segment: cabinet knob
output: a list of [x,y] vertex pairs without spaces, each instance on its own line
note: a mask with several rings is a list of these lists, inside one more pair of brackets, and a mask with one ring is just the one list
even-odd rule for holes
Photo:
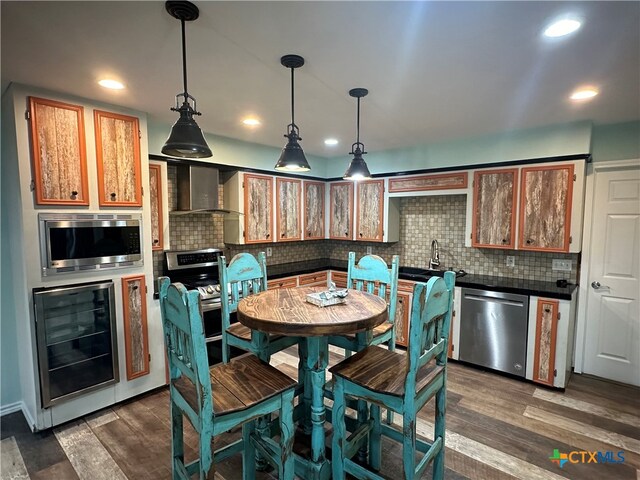
[[265,237],[265,238],[269,238],[270,236],[270,235],[268,232]]
[[110,195],[111,199],[114,200],[116,199],[116,193],[114,192],[113,191]]
[[307,236],[311,236],[311,231],[308,231],[307,234]]
[[154,239],[153,243],[156,244],[160,243],[159,242],[159,240],[158,239]]
[[362,239],[363,236],[363,233],[361,232],[360,231],[359,235]]
[[137,285],[133,285],[132,288],[132,290],[137,290],[138,288],[138,286]]
[[506,239],[502,239],[502,243],[505,244],[507,243],[507,240]]
[[71,190],[71,195],[72,199],[76,199],[74,198],[78,195],[78,191],[74,191],[76,190],[72,191]]
[[526,244],[531,244],[532,242],[532,240],[531,239],[527,239],[526,242]]
[[546,308],[544,309],[545,313],[550,313],[550,309],[548,308]]
[[284,232],[281,234],[281,238],[284,238],[285,237],[285,233]]
[[348,232],[345,232],[345,236],[348,237],[349,233],[348,235]]

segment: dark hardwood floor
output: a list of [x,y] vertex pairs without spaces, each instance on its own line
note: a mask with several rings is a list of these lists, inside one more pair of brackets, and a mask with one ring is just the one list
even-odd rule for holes
[[[574,374],[564,393],[453,362],[449,363],[446,452],[446,479],[627,479],[640,480],[640,389]],[[170,429],[168,389],[163,388],[45,432],[31,433],[21,413],[6,415],[0,421],[1,439],[1,479],[78,479],[82,480],[123,479],[170,479]],[[561,468],[549,459],[555,448],[561,453],[576,451],[624,452],[624,463],[567,463]],[[402,453],[399,446],[385,438],[382,474],[392,479],[400,478]],[[297,375],[297,351],[293,348],[273,356],[272,363],[291,376]],[[226,480],[241,479],[241,458],[237,456],[217,466],[218,475]],[[433,401],[421,411],[418,432],[430,439],[433,426]],[[184,435],[188,458],[194,458],[198,444],[195,432],[188,426]],[[237,437],[237,431],[220,438],[220,445]],[[258,473],[257,479],[274,479],[271,473]],[[331,364],[342,357],[333,350]]]

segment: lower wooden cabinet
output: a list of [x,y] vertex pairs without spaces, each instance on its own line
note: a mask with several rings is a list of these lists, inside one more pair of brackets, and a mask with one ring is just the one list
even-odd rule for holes
[[298,287],[298,276],[290,277],[276,279],[267,281],[267,287],[269,290],[273,289]]
[[395,320],[396,336],[396,344],[407,348],[409,339],[409,322],[411,306],[411,299],[412,295],[407,293],[399,292],[397,293],[396,316]]
[[320,271],[322,272],[317,272],[298,276],[298,286],[327,286],[328,278],[328,271]]
[[334,282],[337,288],[347,288],[347,272],[333,271],[331,271],[331,281]]
[[127,380],[131,380],[146,375],[150,373],[149,360],[149,345],[147,321],[146,286],[144,275],[122,277],[122,291],[125,347]]
[[537,305],[535,343],[534,363],[533,372],[533,381],[552,386],[554,385],[556,348],[557,329],[559,317],[559,301],[541,298],[538,298]]

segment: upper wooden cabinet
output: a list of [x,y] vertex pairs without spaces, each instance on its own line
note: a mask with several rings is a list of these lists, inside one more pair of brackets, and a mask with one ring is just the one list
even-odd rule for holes
[[338,182],[330,184],[329,197],[330,201],[329,210],[330,219],[329,238],[345,240],[353,240],[353,182],[349,181],[347,182]]
[[521,168],[521,194],[519,226],[519,248],[525,250],[549,251],[554,252],[568,252],[570,244],[570,234],[574,167],[571,163],[566,165],[530,167]]
[[472,238],[472,247],[484,247],[514,249],[515,245],[515,226],[516,216],[515,212],[517,196],[517,183],[518,169],[501,169],[476,171],[474,175],[474,188]]
[[149,190],[151,214],[151,241],[153,250],[163,250],[163,218],[162,195],[162,183],[161,166],[157,164],[149,164]]
[[323,182],[310,182],[304,181],[304,239],[323,239],[325,236],[325,220],[324,215],[325,191]]
[[389,179],[389,193],[404,192],[415,192],[435,190],[462,189],[467,188],[468,176],[468,172],[455,172],[451,173],[427,175],[394,177]]
[[138,118],[104,111],[94,110],[99,200],[100,206],[127,206],[138,207],[142,206],[142,191],[139,128]]
[[356,240],[363,241],[370,241],[383,242],[383,236],[384,195],[384,180],[368,180],[357,182],[357,211]]
[[302,239],[301,232],[301,192],[302,184],[301,180],[277,177],[276,181],[277,209],[277,241],[294,241]]
[[83,107],[35,97],[29,97],[34,181],[36,203],[40,205],[89,205],[84,124]]
[[244,174],[244,243],[273,242],[273,177],[250,174]]

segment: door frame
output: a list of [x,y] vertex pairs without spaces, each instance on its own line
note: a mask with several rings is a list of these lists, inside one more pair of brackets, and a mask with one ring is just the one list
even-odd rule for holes
[[619,170],[640,169],[640,158],[616,161],[606,161],[587,164],[586,186],[585,190],[584,217],[582,241],[582,257],[580,265],[580,272],[578,298],[578,306],[576,322],[576,336],[574,356],[574,372],[583,374],[586,336],[590,271],[592,228],[595,193],[596,177],[598,173]]

